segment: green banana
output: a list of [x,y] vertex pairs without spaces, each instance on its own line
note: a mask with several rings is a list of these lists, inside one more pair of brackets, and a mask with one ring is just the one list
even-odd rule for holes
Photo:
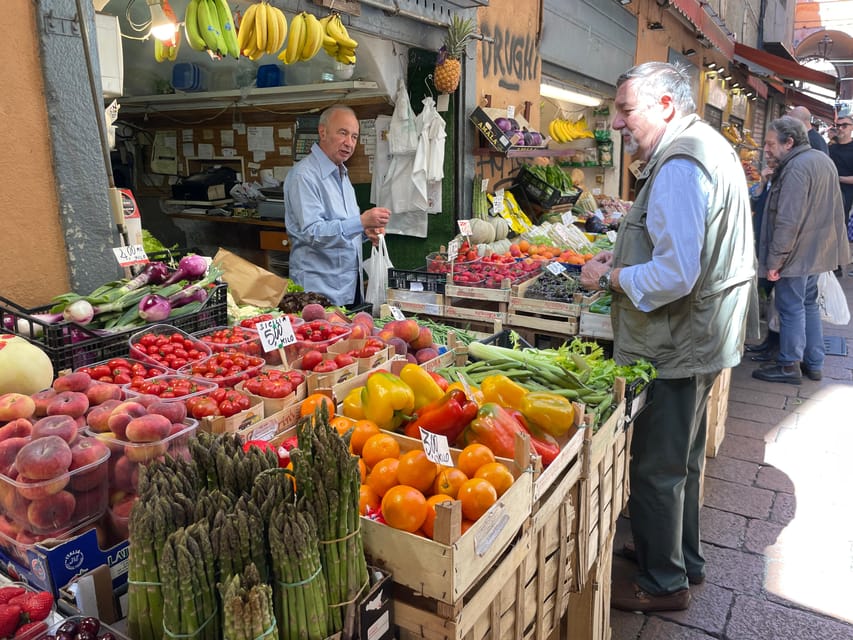
[[206,47],[205,41],[200,34],[198,24],[198,6],[199,0],[190,0],[185,14],[184,25],[188,43],[193,50],[204,51]]
[[197,22],[199,31],[205,43],[205,47],[210,50],[216,52],[218,44],[217,34],[218,30],[217,25],[218,23],[209,10],[213,7],[205,0],[198,0]]
[[227,54],[235,59],[239,58],[240,53],[237,42],[236,30],[233,23],[233,16],[226,0],[214,0],[224,41],[227,49]]

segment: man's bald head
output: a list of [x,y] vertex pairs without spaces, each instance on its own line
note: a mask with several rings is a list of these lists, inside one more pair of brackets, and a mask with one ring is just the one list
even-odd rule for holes
[[787,115],[801,121],[804,125],[805,123],[807,131],[811,126],[811,114],[809,110],[805,107],[801,106],[797,106],[789,111]]

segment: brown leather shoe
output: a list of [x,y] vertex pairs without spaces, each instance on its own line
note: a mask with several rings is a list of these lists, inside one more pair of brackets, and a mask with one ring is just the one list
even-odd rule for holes
[[[617,550],[617,554],[630,561],[635,563],[637,562],[636,549],[633,542],[626,542],[622,547],[621,552]],[[705,576],[702,574],[693,575],[687,574],[688,583],[691,585],[696,586],[703,584],[705,580]]]
[[624,611],[635,612],[678,611],[687,609],[691,599],[689,590],[685,589],[668,594],[653,595],[646,592],[634,583],[627,583],[615,582],[612,586],[611,607]]

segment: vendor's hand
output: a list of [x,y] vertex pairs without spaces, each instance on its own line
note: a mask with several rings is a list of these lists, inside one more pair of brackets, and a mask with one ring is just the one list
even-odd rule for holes
[[391,211],[388,209],[380,207],[377,207],[367,210],[361,214],[360,218],[362,225],[365,230],[372,228],[384,228],[387,224],[391,215]]
[[768,167],[764,167],[761,171],[760,175],[763,182],[766,182],[774,173],[775,169]]
[[780,270],[776,269],[769,269],[767,273],[767,280],[773,282],[777,281],[781,278]]
[[599,284],[600,277],[611,270],[612,254],[609,254],[606,260],[599,260],[597,255],[586,263],[582,268],[579,280],[582,287],[588,290],[595,290],[600,289]]

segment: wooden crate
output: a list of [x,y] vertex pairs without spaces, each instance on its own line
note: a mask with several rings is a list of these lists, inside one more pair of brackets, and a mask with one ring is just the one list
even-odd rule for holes
[[523,312],[568,318],[579,318],[583,296],[576,294],[572,301],[551,301],[525,297],[529,287],[541,277],[541,275],[512,287],[509,303],[511,313]]
[[708,399],[706,411],[707,427],[706,456],[712,458],[716,456],[725,436],[725,425],[727,417],[730,382],[731,378],[731,369],[727,368],[722,371],[713,385]]
[[390,288],[386,290],[386,304],[398,307],[404,312],[438,316],[444,315],[445,303],[445,297],[443,294],[430,291],[415,291]]
[[612,341],[614,337],[611,316],[608,314],[603,314],[591,313],[587,311],[582,311],[580,315],[579,331],[579,335],[588,337],[599,338]]
[[555,316],[510,310],[507,316],[507,322],[508,326],[514,328],[529,329],[564,336],[573,336],[578,334],[579,328],[578,319],[574,318]]
[[445,288],[445,317],[456,318],[485,322],[498,322],[505,324],[507,320],[508,307],[511,290],[507,279],[503,288],[496,289],[481,287],[461,286],[448,284]]
[[562,622],[558,637],[566,639],[603,640],[610,640],[611,636],[610,616],[611,576],[612,567],[613,537],[612,534],[605,542],[598,559],[588,573],[585,580],[585,586],[580,592],[570,593],[568,611]]

